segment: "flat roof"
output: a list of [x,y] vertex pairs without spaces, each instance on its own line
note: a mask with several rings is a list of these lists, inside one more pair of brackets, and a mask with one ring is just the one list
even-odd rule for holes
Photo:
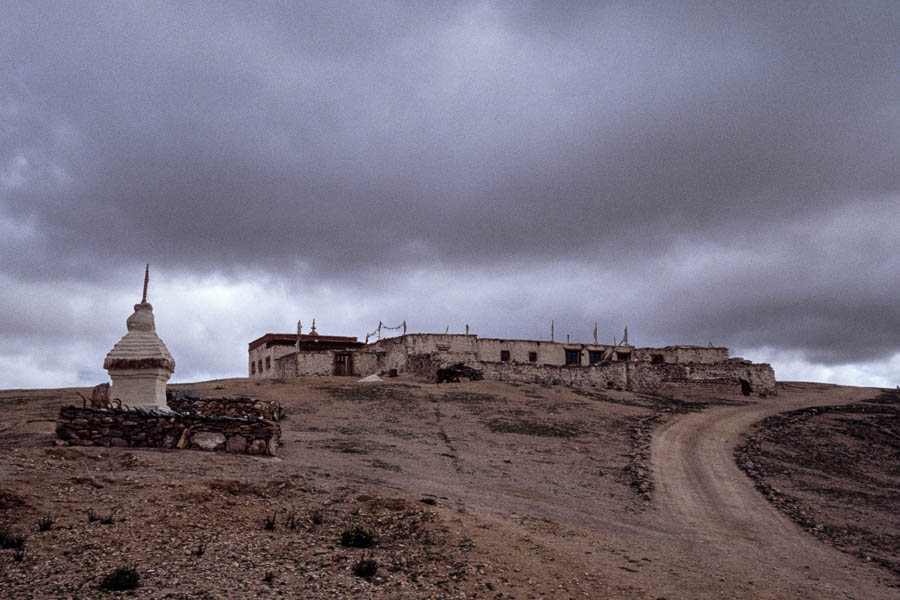
[[[357,337],[346,336],[313,335],[303,334],[300,337],[300,342],[304,345],[321,343],[331,346],[343,344],[350,346],[361,346],[365,344],[358,341]],[[252,350],[264,344],[287,345],[295,345],[298,340],[297,334],[285,333],[268,333],[248,343],[248,351]]]

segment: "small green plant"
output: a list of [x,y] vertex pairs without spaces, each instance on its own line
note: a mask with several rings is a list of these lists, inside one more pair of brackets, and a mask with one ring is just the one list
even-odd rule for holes
[[324,521],[324,516],[322,512],[318,510],[312,512],[310,516],[311,522],[315,525],[321,525]]
[[96,514],[92,508],[90,509],[89,509],[87,513],[87,517],[89,522],[95,522],[99,520],[100,520],[100,516]]
[[365,555],[353,564],[353,573],[359,577],[370,578],[376,574],[377,570],[377,562],[376,560]]
[[285,525],[291,530],[295,530],[298,525],[295,512],[291,511],[287,516],[285,521]]
[[17,549],[13,556],[13,558],[15,562],[23,562],[25,557],[25,551],[24,547]]
[[263,580],[266,584],[271,586],[274,582],[275,580],[275,576],[273,572],[271,571],[267,571],[264,576]]
[[274,531],[276,528],[276,521],[277,511],[270,516],[266,516],[263,521],[263,526],[264,530],[269,531]]
[[103,578],[100,584],[100,589],[115,591],[130,590],[138,588],[140,584],[140,575],[134,566],[122,566],[117,568]]
[[52,527],[56,520],[51,516],[47,516],[43,517],[38,521],[38,527],[39,531],[44,532],[49,531]]
[[205,543],[201,542],[200,542],[197,547],[193,552],[194,555],[200,557],[198,556],[202,556],[205,552]]
[[419,501],[422,503],[433,506],[437,504],[437,500],[435,498],[431,497],[424,497]]
[[349,547],[366,548],[374,545],[376,540],[376,533],[373,528],[360,524],[353,523],[345,527],[341,532],[341,545]]

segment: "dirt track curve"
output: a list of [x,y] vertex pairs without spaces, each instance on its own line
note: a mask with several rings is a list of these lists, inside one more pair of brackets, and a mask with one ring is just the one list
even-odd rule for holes
[[786,384],[777,398],[764,399],[744,406],[711,408],[705,411],[687,414],[673,421],[657,432],[652,442],[652,464],[656,487],[654,505],[665,518],[686,559],[709,571],[712,581],[729,580],[735,597],[820,598],[898,598],[898,590],[883,571],[828,546],[803,530],[769,504],[736,465],[732,453],[741,436],[753,423],[773,414],[803,407],[844,403],[874,396],[878,391],[858,387],[849,396],[846,389],[840,394],[827,386],[811,384]]

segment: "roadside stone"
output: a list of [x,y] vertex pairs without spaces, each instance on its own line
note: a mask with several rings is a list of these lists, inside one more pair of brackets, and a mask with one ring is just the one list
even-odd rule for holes
[[245,453],[247,446],[247,439],[241,435],[233,435],[228,438],[226,445],[226,451],[233,453]]

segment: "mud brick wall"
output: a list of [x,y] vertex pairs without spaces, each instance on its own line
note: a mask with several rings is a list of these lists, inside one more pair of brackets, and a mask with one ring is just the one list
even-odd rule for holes
[[191,413],[203,415],[209,417],[223,416],[241,418],[260,418],[271,421],[279,421],[283,415],[282,407],[277,401],[261,400],[249,397],[205,397],[201,392],[192,390],[175,391],[167,390],[167,404],[172,411],[179,413]]
[[86,407],[69,406],[61,408],[56,424],[56,434],[60,444],[91,446],[141,448],[192,449],[275,456],[280,441],[281,433],[277,423],[260,419],[245,419],[226,417],[211,417],[143,409],[97,409]]

